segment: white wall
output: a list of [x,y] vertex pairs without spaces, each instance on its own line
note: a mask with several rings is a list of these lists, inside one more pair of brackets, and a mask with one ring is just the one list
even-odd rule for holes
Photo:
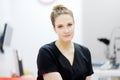
[[3,27],[5,22],[8,22],[9,16],[10,10],[9,12],[10,8],[9,0],[0,0],[0,34],[3,30]]
[[[120,25],[120,0],[82,0],[82,3],[83,7],[82,5],[83,15],[83,38],[84,44],[90,48],[92,55],[92,57],[93,61],[100,62],[104,62],[105,60],[104,49],[105,51],[106,46],[102,43],[97,40],[99,38],[106,38],[110,39],[112,32],[112,31],[114,28],[115,27],[119,27]],[[120,58],[120,53],[119,56]]]
[[[2,14],[0,13],[0,17],[4,17],[6,19],[8,18],[7,22],[13,29],[13,33],[12,37],[11,46],[7,47],[8,48],[5,54],[0,54],[0,65],[4,66],[0,70],[0,76],[4,76],[6,77],[11,75],[11,72],[10,72],[13,68],[17,69],[10,64],[13,64],[14,60],[11,59],[15,57],[13,54],[15,49],[16,50],[17,49],[19,54],[21,57],[23,61],[23,65],[24,71],[28,71],[34,76],[38,75],[37,74],[37,68],[36,61],[39,48],[43,45],[52,41],[56,40],[57,37],[54,32],[53,29],[50,19],[50,13],[54,5],[61,3],[63,4],[72,10],[74,14],[76,26],[76,31],[75,36],[73,40],[78,43],[81,43],[82,45],[82,20],[81,15],[82,17],[81,1],[77,0],[79,1],[68,0],[70,1],[63,0],[65,1],[58,0],[60,1],[56,0],[54,3],[47,5],[40,4],[38,0],[2,0],[0,2],[1,5],[0,6],[0,12],[1,12],[4,13]],[[5,9],[7,11],[8,11],[8,17],[6,18],[3,14],[5,13],[4,11],[4,7],[3,9],[2,6],[5,6],[4,1],[5,1],[8,3],[8,7],[10,8]],[[4,18],[0,18],[1,20]],[[7,67],[11,67],[7,69]],[[6,71],[3,70],[5,70],[6,69]],[[2,69],[3,71],[1,71]]]

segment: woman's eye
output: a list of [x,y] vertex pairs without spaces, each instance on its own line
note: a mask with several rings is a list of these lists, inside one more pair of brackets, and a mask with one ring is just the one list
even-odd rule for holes
[[61,25],[59,26],[58,27],[58,28],[62,28],[64,26]]
[[69,23],[68,26],[72,26],[72,23]]

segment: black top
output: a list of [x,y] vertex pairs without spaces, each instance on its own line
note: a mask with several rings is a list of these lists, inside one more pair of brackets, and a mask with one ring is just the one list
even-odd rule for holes
[[74,43],[75,52],[74,54],[74,58],[73,65],[71,65],[68,59],[61,53],[57,47],[56,48],[55,42],[51,42],[53,43],[47,44],[45,45],[40,48],[39,53],[37,59],[38,75],[37,80],[44,80],[42,75],[45,73],[54,72],[59,72],[62,77],[63,80],[85,80],[86,76],[88,76],[94,73],[93,72],[91,61],[91,57],[90,52],[88,49],[88,48],[82,46],[76,43]]

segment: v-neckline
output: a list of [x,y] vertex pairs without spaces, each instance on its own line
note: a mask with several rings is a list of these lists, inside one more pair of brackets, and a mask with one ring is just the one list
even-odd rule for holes
[[74,46],[74,53],[72,65],[70,62],[67,57],[66,58],[63,54],[55,44],[55,43],[54,41],[54,45],[59,53],[60,53],[61,56],[65,58],[64,59],[68,62],[69,66],[73,67],[75,62],[75,58],[76,54],[75,56],[76,52],[75,44],[73,42]]

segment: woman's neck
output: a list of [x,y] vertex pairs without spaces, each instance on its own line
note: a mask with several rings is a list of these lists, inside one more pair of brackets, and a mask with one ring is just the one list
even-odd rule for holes
[[74,46],[72,41],[66,42],[59,40],[57,40],[55,44],[60,48],[65,49],[69,49],[74,47],[72,46]]

